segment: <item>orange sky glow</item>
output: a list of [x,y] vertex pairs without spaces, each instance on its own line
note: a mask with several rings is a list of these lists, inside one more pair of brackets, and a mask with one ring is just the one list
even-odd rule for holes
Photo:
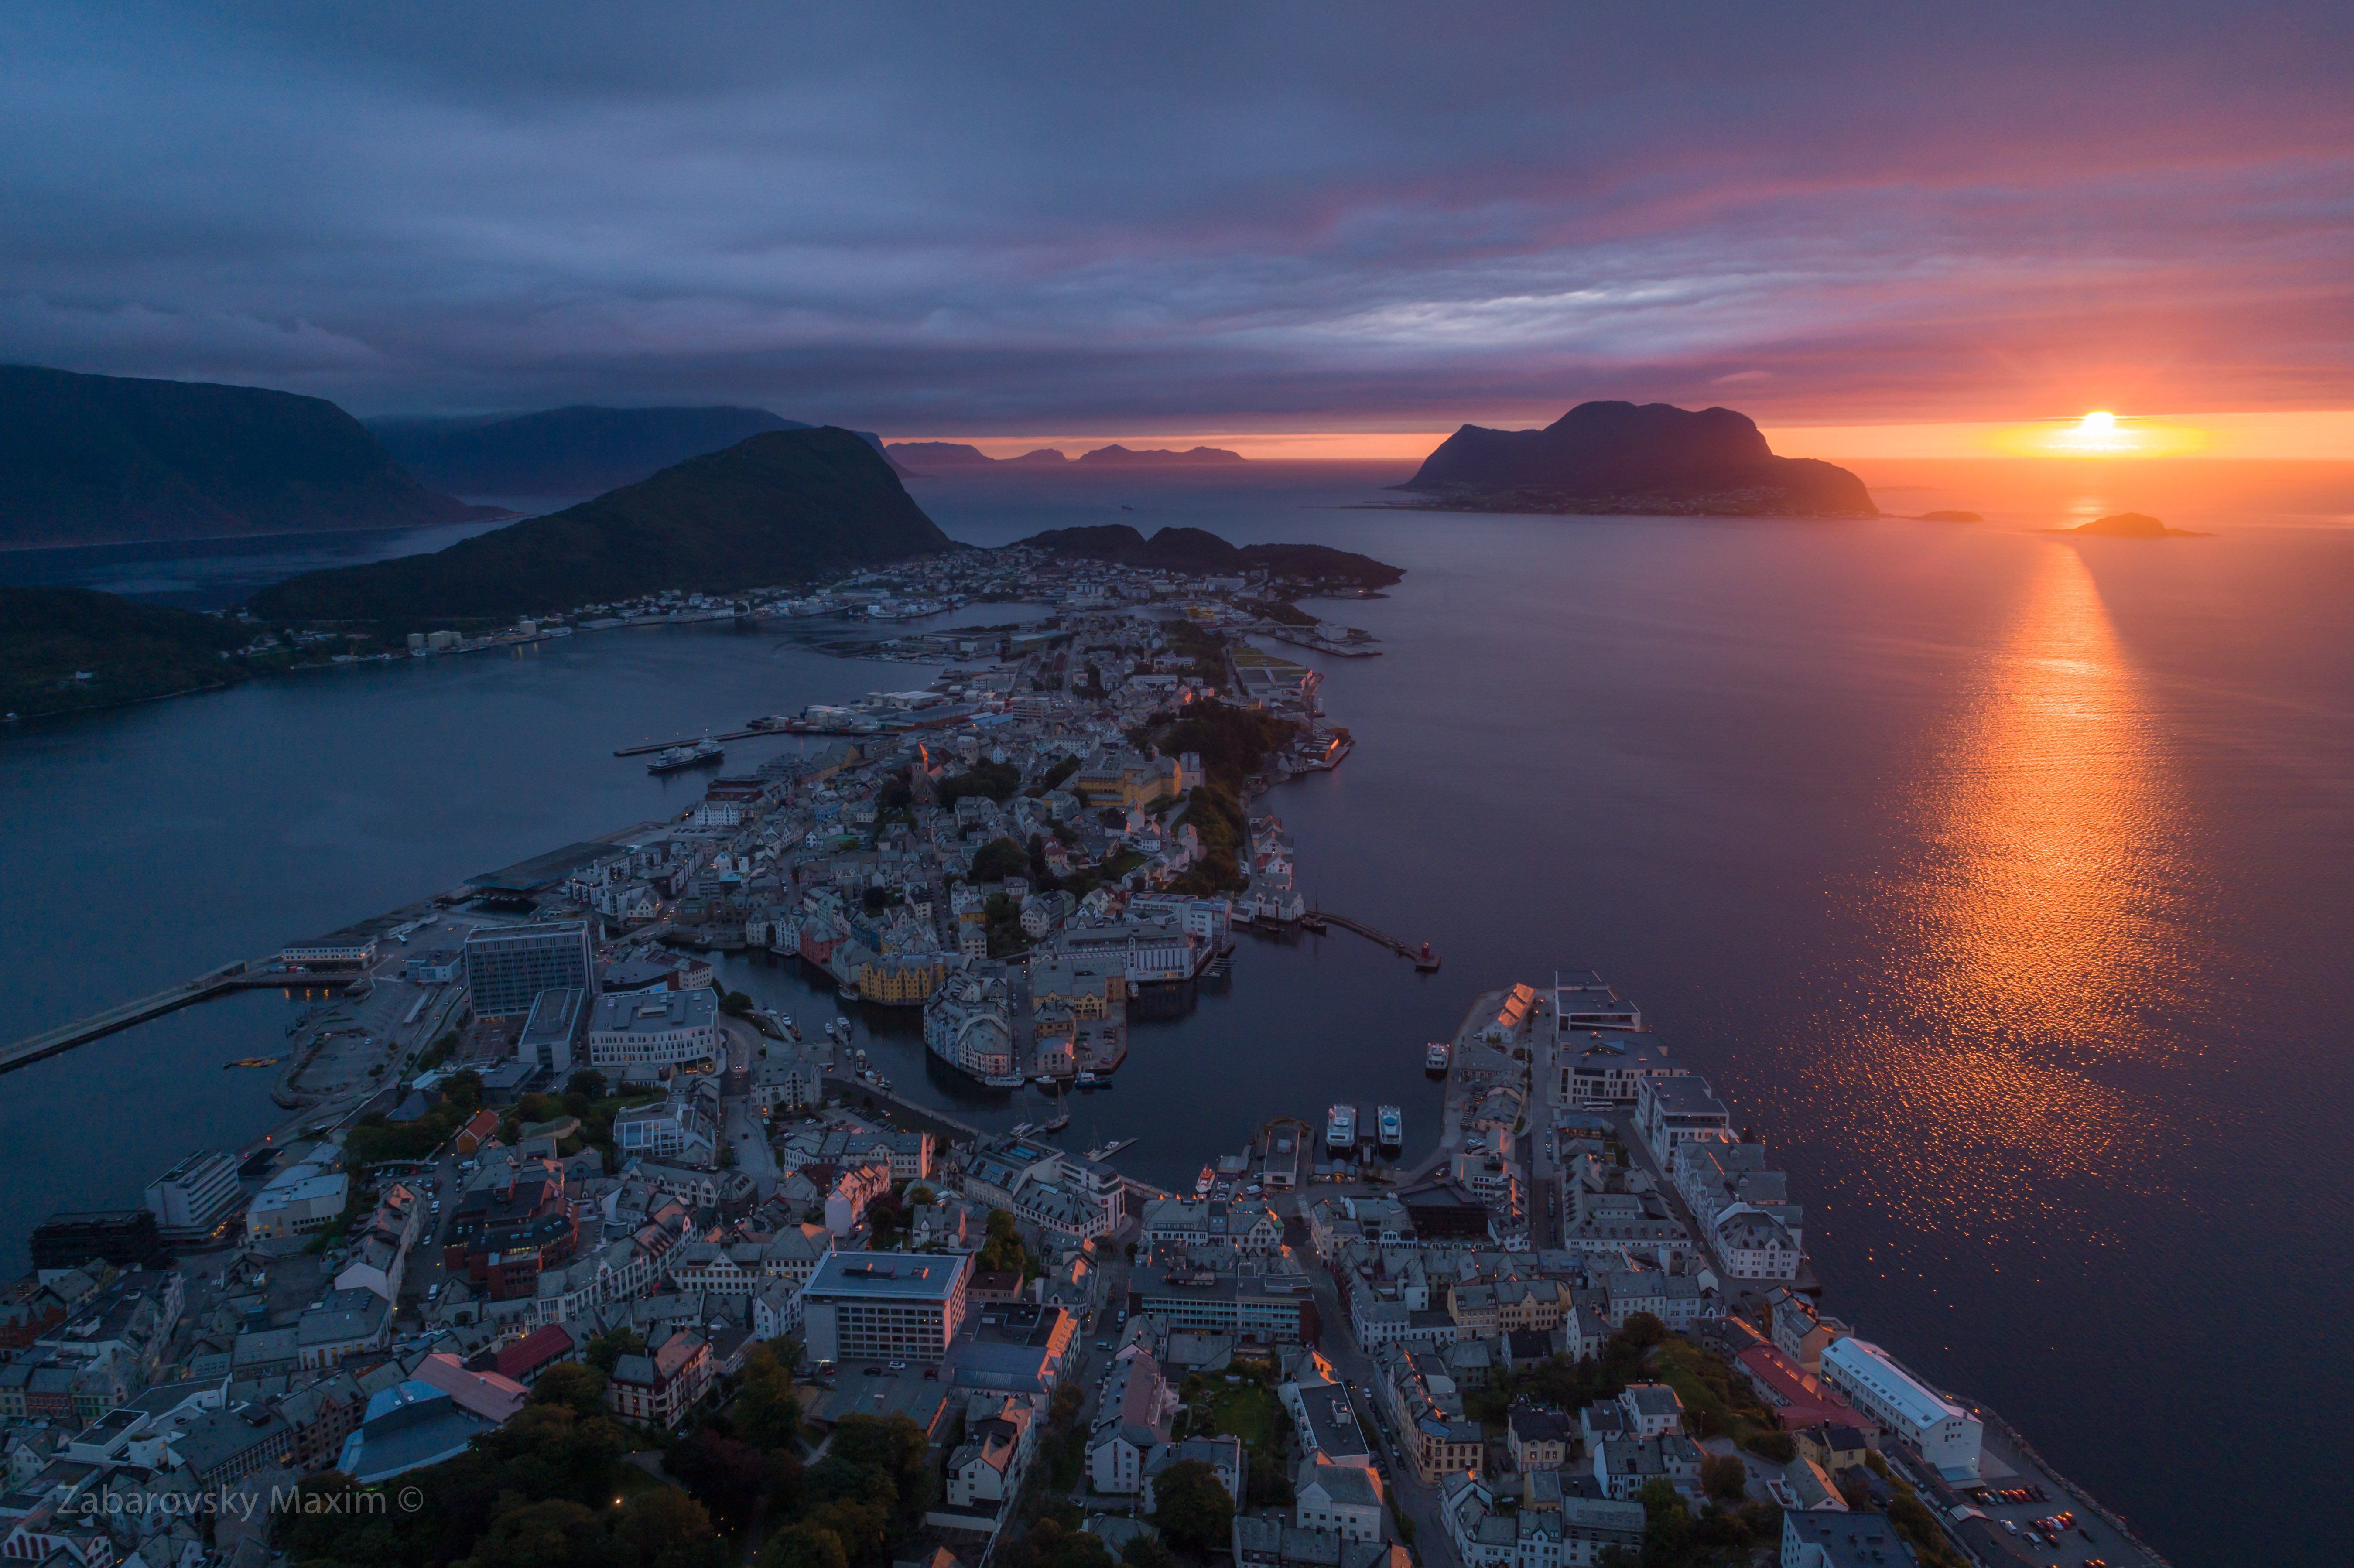
[[[2112,457],[2185,457],[2245,460],[2354,461],[2354,410],[2141,414],[2119,408],[2111,426],[2086,429],[2084,414],[2005,422],[1958,422],[1870,425],[1764,426],[1769,442],[1779,455],[1840,460],[1941,458],[2052,458],[2094,461]],[[891,439],[965,440],[993,458],[1012,457],[1042,447],[1057,447],[1071,455],[1115,441],[1131,448],[1214,446],[1257,460],[1419,461],[1446,439],[1448,431],[1335,432],[1210,432],[1148,435],[1044,435],[1024,438],[961,438],[952,433]]]

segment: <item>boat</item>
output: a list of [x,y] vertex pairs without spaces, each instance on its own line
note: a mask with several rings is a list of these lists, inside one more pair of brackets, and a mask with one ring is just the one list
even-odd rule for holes
[[1213,1166],[1205,1164],[1202,1169],[1197,1178],[1195,1188],[1196,1196],[1206,1196],[1212,1190],[1215,1181],[1215,1173]]
[[649,773],[659,775],[705,766],[716,766],[724,760],[724,750],[717,742],[705,737],[690,746],[666,747],[647,764]]
[[1076,1074],[1076,1086],[1080,1090],[1090,1090],[1110,1087],[1109,1080],[1102,1077],[1091,1070],[1082,1070]]
[[1087,1150],[1087,1158],[1098,1161],[1107,1160],[1136,1142],[1134,1138],[1115,1140],[1099,1148]]
[[1432,1075],[1444,1075],[1448,1069],[1451,1058],[1451,1044],[1446,1042],[1432,1042],[1426,1048],[1426,1071]]
[[273,1066],[280,1061],[279,1057],[267,1057],[249,1056],[224,1064],[224,1070],[235,1068],[260,1068]]
[[1419,971],[1427,972],[1436,971],[1440,968],[1441,960],[1433,951],[1429,943],[1426,941],[1421,944],[1419,954],[1414,959],[1415,968]]
[[1327,932],[1329,928],[1325,916],[1320,910],[1310,909],[1303,914],[1299,922],[1303,929],[1312,933],[1322,934]]
[[1052,1074],[1039,1074],[1034,1081],[1040,1087],[1052,1090],[1055,1086],[1057,1081]]
[[983,1077],[981,1081],[987,1087],[1009,1089],[1018,1088],[1023,1086],[1027,1080],[1019,1074],[1005,1075],[992,1075]]
[[1329,1107],[1325,1139],[1328,1151],[1337,1156],[1349,1157],[1354,1153],[1357,1142],[1356,1107],[1352,1105],[1337,1104]]
[[1070,1118],[1067,1112],[1059,1112],[1043,1124],[1042,1131],[1051,1134],[1061,1130],[1068,1125]]
[[1023,1136],[1032,1130],[1034,1124],[1026,1121],[1015,1124],[1010,1130],[1010,1136],[1017,1139]]
[[1378,1106],[1376,1119],[1377,1128],[1376,1146],[1383,1153],[1394,1155],[1403,1151],[1403,1118],[1401,1107],[1391,1105]]

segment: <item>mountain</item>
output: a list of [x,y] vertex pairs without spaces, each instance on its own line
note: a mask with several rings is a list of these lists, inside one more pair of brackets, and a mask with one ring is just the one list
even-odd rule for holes
[[26,366],[0,366],[0,544],[71,544],[434,524],[505,514],[431,491],[399,465],[355,418],[326,400],[261,388],[88,375]]
[[2101,517],[2076,527],[2043,530],[2049,533],[2132,539],[2155,539],[2171,537],[2207,537],[2211,535],[2197,532],[2172,528],[2153,516],[2137,513],[2123,513]]
[[1034,449],[1020,456],[1002,461],[1011,465],[1057,466],[1067,464],[1071,460],[1058,449],[1051,448]]
[[165,607],[141,604],[83,588],[0,587],[0,712],[26,716],[125,703],[230,683],[247,674],[243,664],[222,657],[248,642],[251,633],[217,617]]
[[996,461],[970,444],[927,441],[893,443],[885,448],[885,453],[907,471],[906,465],[928,466],[934,468],[963,467],[989,465]]
[[1165,527],[1148,538],[1129,524],[1107,524],[1051,530],[1018,541],[1015,547],[1032,547],[1067,557],[1200,576],[1236,576],[1257,569],[1304,580],[1343,582],[1361,587],[1385,587],[1402,580],[1403,570],[1362,555],[1314,545],[1265,545],[1238,547],[1204,529]]
[[264,589],[251,601],[256,613],[276,620],[368,621],[411,630],[456,619],[500,619],[616,599],[667,588],[719,590],[803,581],[838,571],[958,548],[917,505],[884,457],[854,431],[826,428],[759,433],[719,452],[692,458],[643,481],[567,509],[471,538],[434,554],[308,573]]
[[1132,450],[1114,444],[1085,452],[1077,461],[1081,463],[1102,466],[1166,466],[1227,465],[1244,463],[1246,460],[1230,450],[1198,446],[1182,451],[1161,449]]
[[[515,497],[591,496],[636,482],[689,458],[726,449],[758,432],[816,429],[763,409],[726,406],[634,408],[574,406],[509,417],[372,419],[367,426],[394,456],[431,484],[461,495]],[[859,432],[871,444],[883,450],[879,435]]]
[[1662,404],[1587,401],[1542,430],[1506,431],[1466,425],[1435,450],[1402,489],[1433,494],[1444,504],[1488,510],[1579,513],[1670,512],[1736,514],[1877,515],[1877,510],[1857,476],[1827,461],[1776,457],[1752,419],[1729,408],[1712,408],[1695,412]]

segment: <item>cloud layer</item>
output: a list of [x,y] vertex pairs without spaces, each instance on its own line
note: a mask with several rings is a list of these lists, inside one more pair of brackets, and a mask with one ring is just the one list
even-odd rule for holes
[[561,401],[734,400],[900,433],[1150,429],[1416,429],[1542,419],[1589,395],[1731,403],[1774,421],[2017,418],[2080,408],[2344,408],[2354,362],[2354,282],[2343,239],[2354,213],[2354,27],[2343,7],[2273,8],[2263,26],[2158,5],[1913,18],[1882,8],[1448,6],[1073,8],[666,6],[599,9],[525,4],[242,9],[235,20],[176,6],[48,6],[0,26],[0,355],[84,369],[248,381],[323,393],[363,412],[519,408]]

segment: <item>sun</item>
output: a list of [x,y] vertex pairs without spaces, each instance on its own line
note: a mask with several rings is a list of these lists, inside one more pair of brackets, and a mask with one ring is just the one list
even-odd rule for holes
[[2086,414],[2081,419],[2077,428],[2080,433],[2088,434],[2105,435],[2115,430],[2116,418],[2113,412],[2096,410]]

